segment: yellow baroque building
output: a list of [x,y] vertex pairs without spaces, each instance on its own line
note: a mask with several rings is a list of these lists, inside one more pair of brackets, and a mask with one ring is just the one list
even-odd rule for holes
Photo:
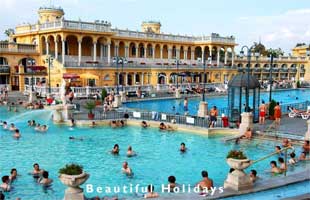
[[[234,52],[236,44],[234,36],[224,37],[214,33],[208,36],[194,36],[165,34],[160,31],[161,26],[160,22],[153,21],[143,22],[141,26],[142,31],[135,31],[113,28],[109,22],[105,21],[86,22],[69,20],[65,19],[63,9],[54,7],[43,7],[38,10],[39,18],[37,24],[24,24],[16,27],[14,35],[10,35],[10,41],[0,43],[0,85],[7,84],[11,86],[12,90],[24,91],[25,85],[44,83],[50,83],[52,87],[60,85],[63,78],[70,80],[72,86],[110,86],[118,84],[123,85],[151,85],[175,83],[226,82],[247,66],[247,59],[238,57]],[[307,47],[304,51],[293,50],[293,56],[279,58],[273,65],[272,77],[277,80],[310,80],[310,66],[309,55],[306,54]],[[251,71],[261,82],[269,78],[269,59],[265,57],[253,58],[251,62]],[[50,66],[47,58],[53,59]],[[202,75],[205,67],[206,75]]]

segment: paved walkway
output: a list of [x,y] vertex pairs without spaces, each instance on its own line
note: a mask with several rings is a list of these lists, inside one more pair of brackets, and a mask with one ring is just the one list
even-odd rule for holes
[[[289,134],[291,135],[304,136],[307,130],[307,120],[306,120],[299,118],[291,118],[287,116],[284,116],[281,120],[281,125],[278,131],[280,133]],[[267,120],[265,125],[254,124],[254,128],[255,130],[264,131],[271,131],[273,132],[277,130],[273,129],[270,128],[271,124],[275,121],[271,120]]]

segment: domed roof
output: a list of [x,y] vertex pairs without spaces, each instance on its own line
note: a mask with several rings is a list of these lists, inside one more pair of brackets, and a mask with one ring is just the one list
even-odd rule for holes
[[[247,82],[248,78],[247,73],[243,73],[235,76],[228,82],[228,87],[247,87]],[[249,89],[259,88],[260,86],[260,84],[258,80],[254,76],[250,75],[249,80]]]

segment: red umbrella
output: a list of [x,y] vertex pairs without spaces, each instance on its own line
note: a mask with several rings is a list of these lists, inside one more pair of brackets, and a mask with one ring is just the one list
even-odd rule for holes
[[80,76],[76,74],[72,74],[66,73],[64,75],[63,73],[63,78],[66,79],[75,79],[80,78]]

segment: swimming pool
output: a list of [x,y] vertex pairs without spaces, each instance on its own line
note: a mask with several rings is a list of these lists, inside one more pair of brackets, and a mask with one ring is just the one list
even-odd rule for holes
[[[134,102],[129,102],[124,104],[125,107],[130,108],[135,108],[145,110],[155,111],[169,113],[180,113],[180,114],[184,113],[183,104],[184,99],[165,99],[161,100],[148,101]],[[301,102],[310,101],[310,89],[304,89],[302,90],[291,90],[273,91],[272,98],[281,103],[297,103]],[[220,110],[228,107],[227,103],[228,101],[228,96],[208,97],[208,94],[206,94],[206,99],[209,108],[216,106]],[[189,99],[189,114],[193,115],[197,115],[198,108],[201,98],[195,98],[193,99]],[[270,101],[269,100],[269,92],[263,92],[260,99],[266,102]],[[173,111],[173,105],[176,108]],[[251,95],[250,97],[250,103],[251,101]]]
[[[20,117],[8,112],[1,106],[0,113],[1,119],[17,119],[16,125],[21,130],[22,138],[14,141],[9,131],[0,130],[0,145],[2,149],[0,153],[0,176],[9,174],[11,168],[16,168],[21,175],[13,185],[14,189],[10,193],[6,194],[8,199],[13,199],[20,197],[33,200],[50,199],[62,199],[65,188],[58,179],[58,169],[71,162],[82,164],[87,172],[91,175],[86,183],[96,186],[119,186],[133,184],[139,184],[145,186],[151,183],[155,185],[155,190],[159,188],[161,184],[166,184],[168,175],[175,175],[178,183],[195,185],[201,178],[200,174],[202,170],[207,170],[214,181],[215,186],[222,186],[229,170],[225,160],[227,152],[233,148],[243,148],[248,156],[254,160],[259,158],[273,151],[276,143],[271,141],[255,141],[251,143],[246,142],[236,146],[232,143],[224,144],[221,139],[225,134],[218,134],[210,136],[195,134],[180,131],[172,133],[166,132],[161,132],[155,128],[143,129],[139,127],[131,126],[119,129],[114,129],[107,127],[99,127],[92,129],[81,127],[70,128],[66,126],[55,125],[50,121],[48,121],[49,111],[42,111],[26,112]],[[37,162],[40,167],[48,171],[54,182],[51,188],[47,190],[36,184],[31,176],[26,174],[32,170],[32,165]],[[38,133],[28,126],[26,120],[33,118],[42,124],[47,123],[50,127],[48,133]],[[271,158],[253,165],[250,169],[257,169],[260,177],[269,178],[270,174],[263,172],[268,169]],[[121,169],[123,161],[127,161],[135,174],[133,178],[129,178],[121,173]],[[125,153],[128,145],[132,145],[138,156],[127,159]],[[121,151],[119,156],[112,156],[109,152],[115,143],[119,143]],[[180,154],[178,150],[180,142],[185,142],[189,150],[186,154]],[[310,165],[305,163],[299,163],[300,167],[289,170],[289,174]],[[68,136],[83,137],[84,141],[69,141]],[[91,197],[97,195],[95,192],[85,196]],[[261,144],[258,152],[257,142]],[[297,156],[301,150],[297,148]]]

